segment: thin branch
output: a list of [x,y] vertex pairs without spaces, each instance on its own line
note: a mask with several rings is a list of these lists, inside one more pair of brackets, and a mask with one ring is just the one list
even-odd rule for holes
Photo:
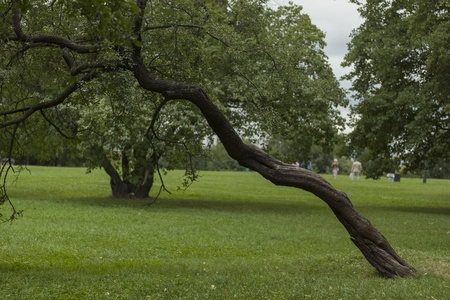
[[74,132],[72,136],[68,136],[55,124],[45,115],[44,110],[40,110],[40,112],[43,117],[57,132],[65,138],[68,139],[74,139],[77,135],[78,132]]
[[79,75],[81,73],[87,73],[92,71],[92,69],[101,69],[106,71],[115,70],[121,68],[121,69],[132,70],[128,62],[124,62],[120,60],[107,61],[101,62],[98,61],[90,63],[86,63],[76,66],[75,67],[74,62],[70,52],[69,48],[63,48],[62,55],[64,60],[68,66],[70,74],[73,76]]
[[70,95],[81,87],[83,82],[87,82],[91,80],[96,77],[96,74],[88,74],[83,76],[80,80],[74,83],[54,99],[49,101],[39,103],[35,105],[24,108],[17,109],[4,112],[0,112],[0,116],[3,115],[9,115],[22,112],[26,112],[15,119],[1,123],[0,125],[0,129],[10,126],[14,124],[19,124],[25,120],[37,111],[45,109],[56,106],[64,102]]
[[[142,24],[145,11],[147,3],[147,0],[137,0],[136,3],[138,8],[140,9],[139,14],[136,15],[135,18],[133,26],[133,32],[137,39],[139,45],[141,43],[142,39],[141,35],[142,29]],[[140,56],[141,52],[141,46],[139,46],[135,43],[133,43],[133,51],[134,55],[136,55]]]
[[[2,164],[0,174],[0,178],[4,174],[2,185],[0,187],[0,206],[7,202],[10,206],[12,210],[12,214],[6,219],[2,218],[2,214],[0,214],[0,224],[7,222],[12,221],[22,214],[22,210],[18,211],[13,204],[10,199],[7,192],[6,187],[6,183],[7,175],[11,169],[14,173],[14,168],[12,167],[12,163],[11,159],[15,137],[20,124],[17,124],[14,129],[11,135],[10,144],[8,155],[8,161]],[[5,173],[5,169],[7,162],[8,166]]]
[[4,17],[9,13],[9,12],[12,8],[11,2],[12,2],[11,0],[6,10],[1,14],[3,18]]
[[155,203],[159,198],[163,191],[169,193],[167,194],[171,194],[171,193],[166,187],[164,183],[163,176],[162,178],[160,167],[159,169],[158,157],[156,153],[156,148],[151,140],[150,139],[150,143],[155,155],[156,159],[156,166],[157,172],[161,182],[161,186],[158,193],[153,201],[150,202],[145,205],[148,206],[149,206]]
[[[153,114],[151,122],[147,130],[146,135],[150,140],[152,137],[153,136],[159,140],[164,140],[158,136],[155,129],[154,130],[154,126],[162,108],[166,104],[171,100],[169,99],[164,99],[158,106]],[[152,135],[150,135],[150,130],[152,133]]]
[[23,31],[21,27],[20,21],[20,17],[19,13],[17,9],[13,9],[13,22],[14,30],[19,40],[23,42],[36,43],[43,43],[52,44],[68,48],[79,53],[91,53],[96,51],[97,47],[92,45],[84,45],[78,44],[68,39],[63,38],[59,36],[47,34],[40,34],[26,35]]
[[57,0],[53,0],[49,6],[53,9],[53,6]]
[[202,29],[203,31],[204,27],[203,26],[190,24],[166,24],[168,25],[152,26],[147,26],[143,28],[143,31],[155,30],[159,29],[176,28],[187,28]]
[[203,26],[199,25],[189,24],[166,24],[168,25],[152,26],[148,26],[143,28],[143,31],[148,31],[161,29],[174,28],[184,28],[197,29],[204,30],[207,35],[216,40],[220,42],[225,46],[227,47],[231,47],[231,45],[230,45],[222,39],[213,34],[209,31],[205,30]]

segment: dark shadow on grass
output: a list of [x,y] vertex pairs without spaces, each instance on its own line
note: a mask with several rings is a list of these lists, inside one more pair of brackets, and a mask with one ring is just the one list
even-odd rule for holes
[[191,199],[164,199],[155,205],[162,207],[163,208],[167,208],[175,210],[178,209],[204,209],[217,211],[241,213],[266,213],[289,214],[293,214],[306,213],[319,210],[322,211],[328,209],[326,205],[320,201],[302,201],[291,203],[282,202],[278,203],[274,202],[264,202],[225,200],[213,200]]
[[391,210],[410,213],[434,214],[443,215],[450,215],[450,207],[413,207],[405,206],[403,207],[391,207],[387,209]]
[[[63,204],[98,206],[108,208],[120,207],[151,211],[190,209],[206,209],[216,211],[242,213],[266,213],[289,214],[297,214],[329,209],[326,204],[318,199],[303,199],[299,198],[298,202],[287,201],[273,202],[261,202],[230,199],[207,200],[196,198],[181,199],[179,198],[160,198],[155,203],[148,205],[149,203],[153,202],[153,198],[145,199],[118,199],[110,197],[73,197],[75,198],[49,199],[43,200]],[[368,203],[358,203],[354,205],[359,212],[366,211],[396,212],[421,214],[450,215],[450,207],[435,207],[401,206],[376,205]],[[26,201],[35,201],[38,199],[22,199]]]
[[450,207],[430,207],[408,206],[390,206],[366,205],[368,206],[360,205],[356,205],[358,210],[358,206],[362,209],[364,206],[364,209],[369,209],[373,211],[394,212],[410,213],[419,214],[423,214],[446,215],[450,215]]
[[280,201],[279,203],[275,202],[259,202],[253,201],[231,200],[217,199],[219,200],[207,200],[195,198],[184,199],[170,198],[164,198],[158,199],[154,204],[147,205],[153,201],[153,198],[145,199],[118,199],[110,197],[75,197],[77,198],[53,199],[44,200],[54,203],[72,205],[82,205],[102,207],[106,209],[119,207],[149,211],[158,211],[158,212],[170,210],[208,210],[222,212],[247,213],[264,213],[289,214],[310,213],[316,211],[321,211],[328,210],[326,204],[318,200],[303,200],[301,199],[297,202]]

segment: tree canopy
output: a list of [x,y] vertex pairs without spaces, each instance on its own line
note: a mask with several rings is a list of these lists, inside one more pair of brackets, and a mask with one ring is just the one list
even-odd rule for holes
[[370,168],[364,168],[370,177],[375,177],[394,168],[403,162],[409,170],[422,170],[442,159],[450,159],[450,69],[450,6],[448,1],[432,0],[380,1],[351,1],[359,5],[359,12],[365,21],[360,27],[354,30],[344,65],[353,67],[353,71],[345,77],[353,82],[352,88],[356,102],[352,107],[354,131],[350,134],[351,144],[356,151],[364,151],[364,160],[370,160]]
[[[242,136],[253,137],[265,133],[290,135],[292,131],[303,132],[302,136],[295,135],[301,155],[307,156],[313,143],[326,146],[332,142],[343,120],[336,108],[340,105],[346,105],[346,99],[334,76],[323,51],[324,35],[297,6],[283,7],[273,10],[262,1],[176,1],[154,1],[143,17],[142,33],[137,36],[133,30],[134,14],[139,11],[134,1],[117,1],[113,3],[101,1],[15,1],[5,7],[5,17],[2,24],[3,53],[2,58],[4,72],[2,97],[4,108],[33,107],[35,103],[60,97],[56,106],[50,103],[45,109],[35,108],[42,116],[21,121],[15,136],[21,136],[23,146],[10,154],[16,157],[27,153],[17,153],[20,149],[32,149],[28,154],[46,157],[52,152],[69,147],[67,141],[61,142],[61,134],[74,138],[70,145],[87,159],[89,167],[104,167],[116,182],[126,182],[129,186],[143,181],[144,174],[154,172],[155,156],[175,160],[180,159],[180,153],[201,154],[200,144],[209,133],[198,112],[179,102],[161,108],[155,127],[161,139],[150,147],[145,138],[152,116],[164,100],[158,93],[140,89],[131,71],[133,47],[141,49],[140,58],[157,75],[167,79],[201,85]],[[116,195],[123,196],[135,190],[127,190]],[[67,96],[58,94],[66,88]],[[74,84],[71,91],[67,90],[69,83]],[[125,164],[117,158],[126,157]],[[11,156],[3,152],[1,156]],[[21,93],[16,92],[20,85]]]
[[[315,27],[297,5],[272,10],[262,1],[211,1],[207,0],[153,1],[140,0],[106,1],[40,1],[14,0],[2,5],[1,40],[1,60],[2,70],[1,111],[4,140],[9,141],[2,154],[11,157],[21,147],[21,139],[50,136],[55,132],[69,136],[78,133],[87,135],[87,142],[94,151],[110,176],[113,188],[124,189],[130,184],[144,186],[149,182],[148,177],[152,171],[147,162],[159,157],[158,143],[166,144],[176,138],[188,153],[191,147],[183,137],[203,134],[197,121],[201,116],[222,142],[228,154],[242,166],[256,171],[275,184],[301,188],[314,194],[326,202],[349,233],[352,240],[372,265],[385,277],[414,276],[415,270],[398,255],[381,233],[356,211],[345,193],[337,190],[320,176],[308,170],[291,166],[269,155],[254,145],[244,143],[240,135],[266,131],[283,132],[292,125],[308,144],[311,138],[317,143],[328,143],[342,121],[335,106],[346,103],[323,53],[323,33]],[[145,162],[132,168],[125,163],[125,172],[139,171],[141,178],[136,182],[124,182],[110,160],[102,160],[109,152],[110,157],[122,150],[122,164],[132,156]],[[8,202],[9,198],[3,185],[1,190],[2,202]],[[12,169],[4,165],[1,176]],[[145,146],[130,149],[139,143]],[[42,119],[51,126],[43,126]]]

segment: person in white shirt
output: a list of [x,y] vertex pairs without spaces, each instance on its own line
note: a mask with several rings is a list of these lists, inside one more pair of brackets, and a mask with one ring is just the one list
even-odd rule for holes
[[362,164],[358,161],[360,160],[356,159],[352,166],[350,177],[352,181],[353,180],[355,175],[356,175],[356,179],[357,181],[359,180],[359,176],[362,169]]

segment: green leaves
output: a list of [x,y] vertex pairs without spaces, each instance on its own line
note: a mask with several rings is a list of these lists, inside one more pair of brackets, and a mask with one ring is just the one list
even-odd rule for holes
[[373,160],[383,157],[392,160],[396,157],[402,159],[413,169],[423,168],[423,161],[449,157],[450,149],[446,140],[439,137],[447,135],[450,129],[449,122],[450,116],[445,108],[450,102],[448,83],[450,79],[449,47],[450,43],[449,11],[450,7],[446,2],[436,1],[413,0],[409,1],[368,1],[360,6],[360,13],[366,20],[354,33],[344,65],[353,67],[353,71],[345,78],[353,80],[352,90],[359,101],[353,108],[354,113],[361,117],[354,122],[355,131],[350,135],[354,149],[369,148]]
[[[200,1],[184,0],[176,1],[156,0],[149,2],[143,16],[142,31],[139,35],[133,32],[136,16],[140,12],[135,1],[74,0],[70,1],[17,1],[22,30],[26,36],[44,36],[48,38],[43,42],[36,43],[17,41],[12,25],[12,12],[8,13],[0,24],[1,36],[11,38],[2,46],[2,103],[6,109],[29,106],[58,97],[68,86],[87,74],[96,74],[96,79],[82,85],[66,99],[61,106],[48,111],[48,117],[64,133],[78,132],[77,138],[69,145],[90,159],[93,168],[98,157],[91,149],[122,149],[140,144],[145,138],[154,111],[163,100],[162,96],[143,91],[137,84],[132,72],[131,56],[136,46],[140,48],[143,60],[153,76],[169,80],[200,85],[231,120],[233,125],[242,135],[250,137],[273,135],[294,139],[303,155],[307,155],[313,143],[325,144],[330,142],[343,122],[336,108],[347,104],[345,96],[334,76],[323,51],[324,35],[302,11],[301,7],[292,5],[272,9],[263,1]],[[203,119],[192,105],[172,102],[163,108],[156,124],[157,132],[165,140],[155,144],[169,167],[189,160],[179,152],[200,153],[204,138],[211,133]],[[36,118],[36,134],[41,137],[47,135],[57,142],[57,130]],[[32,146],[41,139],[29,139],[26,146],[45,153],[44,157],[50,156],[56,142]],[[89,53],[79,52],[55,42],[62,39],[73,44],[91,47]],[[20,136],[26,136],[28,124],[19,130]]]

